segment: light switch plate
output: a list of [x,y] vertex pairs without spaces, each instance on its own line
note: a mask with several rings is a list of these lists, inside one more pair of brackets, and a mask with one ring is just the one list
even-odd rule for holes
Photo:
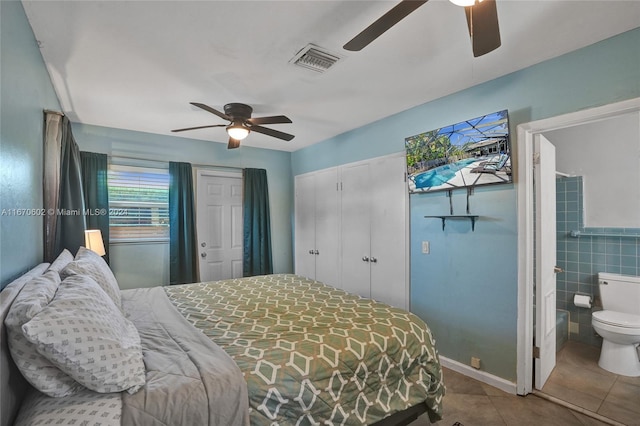
[[429,241],[422,241],[422,253],[425,254],[429,254],[430,252],[430,245]]

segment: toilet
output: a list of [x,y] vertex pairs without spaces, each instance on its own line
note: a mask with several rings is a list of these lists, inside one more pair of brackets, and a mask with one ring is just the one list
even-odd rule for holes
[[633,377],[640,377],[640,277],[605,273],[598,273],[598,282],[603,309],[592,313],[592,325],[594,329],[603,339],[599,362],[599,367],[616,374]]

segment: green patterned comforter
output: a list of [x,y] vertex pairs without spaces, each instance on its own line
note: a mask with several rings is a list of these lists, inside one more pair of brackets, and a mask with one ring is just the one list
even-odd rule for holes
[[353,295],[321,283],[294,275],[270,275],[247,278],[165,287],[170,300],[187,319],[226,351],[240,367],[248,386],[251,425],[343,424],[348,425],[372,424],[392,414],[425,401],[432,421],[441,418],[444,389],[435,342],[426,324],[412,313]]

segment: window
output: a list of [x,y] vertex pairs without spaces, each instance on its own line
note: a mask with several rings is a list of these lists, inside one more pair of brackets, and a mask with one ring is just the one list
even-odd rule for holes
[[124,165],[109,164],[108,179],[110,242],[168,241],[169,237],[169,213],[168,208],[169,174],[168,169],[153,168]]

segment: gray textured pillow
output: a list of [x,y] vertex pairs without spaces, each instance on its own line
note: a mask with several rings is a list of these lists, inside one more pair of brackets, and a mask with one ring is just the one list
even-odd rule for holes
[[65,248],[61,254],[55,259],[53,263],[49,266],[48,271],[54,271],[58,272],[58,273],[72,261],[74,260],[73,255]]
[[57,425],[98,426],[121,426],[122,401],[120,393],[100,394],[84,388],[80,392],[63,399],[53,399],[36,392],[29,392],[22,404],[14,426]]
[[33,279],[25,285],[14,301],[5,319],[5,324],[7,328],[9,350],[16,365],[26,379],[37,389],[48,396],[59,397],[70,395],[81,389],[81,385],[59,369],[46,358],[39,353],[35,345],[27,340],[22,332],[22,326],[45,308],[53,298],[60,283],[60,277],[57,271],[47,271],[46,273]]
[[39,352],[46,357],[56,366],[79,383],[92,390],[103,393],[126,391],[134,392],[145,383],[145,371],[139,334],[134,325],[124,317],[119,309],[95,281],[88,276],[72,275],[64,280],[60,285],[53,300],[41,311],[22,327],[25,337],[37,346]]
[[100,255],[84,247],[80,247],[73,261],[68,264],[60,273],[63,280],[72,275],[87,275],[97,282],[104,291],[114,302],[119,309],[121,309],[121,299],[120,290],[116,279],[108,265]]

